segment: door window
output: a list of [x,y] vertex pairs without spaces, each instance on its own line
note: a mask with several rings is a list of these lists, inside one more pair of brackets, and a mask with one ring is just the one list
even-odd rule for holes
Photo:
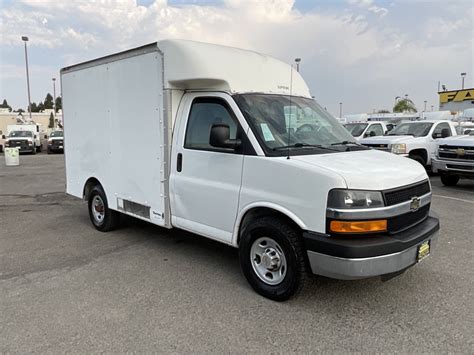
[[[383,129],[381,125],[382,124],[372,124],[368,129],[366,133],[367,136],[380,136],[384,134]],[[372,134],[370,133],[373,132]]]
[[230,130],[230,139],[236,139],[239,135],[239,125],[231,110],[224,101],[218,98],[198,98],[193,101],[190,112],[187,125],[184,147],[190,149],[217,151],[234,152],[234,149],[213,148],[209,143],[210,132],[213,124],[225,124],[229,126]]
[[449,124],[445,122],[441,123],[439,123],[435,128],[433,132],[433,138],[441,138],[442,136],[442,131],[443,129],[447,129],[449,133],[448,136],[452,136],[451,131]]

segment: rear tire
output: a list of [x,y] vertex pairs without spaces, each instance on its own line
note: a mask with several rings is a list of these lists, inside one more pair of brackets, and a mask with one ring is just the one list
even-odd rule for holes
[[301,237],[299,231],[277,218],[273,217],[263,217],[246,227],[241,238],[239,246],[239,257],[242,270],[246,278],[254,290],[264,297],[277,301],[284,301],[296,295],[303,287],[307,276],[306,267],[306,259]]
[[101,186],[97,185],[93,187],[88,197],[88,205],[89,215],[92,223],[96,229],[102,232],[106,232],[111,231],[117,228],[119,224],[120,218],[120,213],[109,208],[106,196]]
[[440,178],[442,183],[446,186],[454,186],[459,182],[460,178],[457,176],[447,174],[443,173],[440,173]]

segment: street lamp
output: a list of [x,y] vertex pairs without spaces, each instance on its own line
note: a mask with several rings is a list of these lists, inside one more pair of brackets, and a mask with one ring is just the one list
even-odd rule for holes
[[426,111],[427,100],[424,100],[424,111]]
[[296,64],[296,69],[298,73],[299,71],[299,65],[301,61],[301,58],[295,58],[295,60],[294,60]]
[[342,107],[343,103],[341,102],[339,103],[340,107],[340,111],[339,118],[342,118]]
[[25,54],[26,70],[27,80],[28,100],[28,108],[30,120],[32,119],[31,108],[30,88],[29,79],[28,59],[27,52],[27,44],[28,40],[29,40],[27,36],[22,36],[21,38],[24,42]]
[[[56,99],[55,84],[56,78],[52,78],[53,84],[53,113],[54,119],[56,115]],[[55,126],[55,120],[54,121],[53,126]]]
[[462,72],[464,73],[461,73],[462,83],[462,89],[464,89],[464,79],[467,73],[466,72]]

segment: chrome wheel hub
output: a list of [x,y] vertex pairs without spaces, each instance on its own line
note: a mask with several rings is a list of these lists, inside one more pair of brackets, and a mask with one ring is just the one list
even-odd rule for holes
[[101,197],[97,195],[95,195],[91,205],[91,210],[94,220],[100,225],[103,221],[105,216],[105,208],[104,203]]
[[286,259],[282,249],[278,243],[269,237],[262,237],[254,241],[251,248],[250,257],[253,270],[260,279],[267,284],[272,285],[276,285],[282,282],[286,274],[287,268]]

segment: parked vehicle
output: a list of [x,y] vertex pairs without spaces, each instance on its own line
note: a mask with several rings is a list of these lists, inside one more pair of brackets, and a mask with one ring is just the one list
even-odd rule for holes
[[90,219],[96,229],[105,232],[117,228],[121,214],[127,214],[165,228],[180,228],[238,248],[241,267],[250,285],[261,295],[279,301],[288,299],[303,286],[307,271],[338,279],[357,279],[383,275],[387,278],[397,275],[428,256],[439,231],[439,220],[430,213],[431,190],[426,171],[416,162],[362,147],[325,109],[314,101],[303,78],[290,66],[270,57],[250,51],[196,42],[172,40],[163,41],[61,69],[64,118],[67,193],[87,200]]
[[423,120],[417,121],[403,122],[397,126],[386,135],[379,137],[371,137],[360,140],[360,143],[368,147],[375,149],[394,153],[401,156],[408,157],[418,162],[428,169],[431,165],[431,156],[435,154],[437,150],[436,139],[457,135],[455,126],[452,121],[442,120]]
[[442,139],[438,141],[438,154],[432,159],[433,163],[433,171],[439,173],[442,183],[447,186],[453,186],[457,184],[461,178],[474,179],[474,130],[468,135],[464,135]]
[[367,137],[379,136],[383,136],[388,130],[387,126],[386,126],[385,122],[353,122],[344,124],[344,126],[355,139],[359,141],[360,140]]
[[42,151],[43,137],[44,134],[41,131],[40,125],[36,124],[18,124],[14,125],[7,125],[7,136],[3,135],[2,138],[5,139],[5,147],[18,147],[21,153],[27,152],[35,154]]
[[49,137],[48,142],[47,150],[48,154],[55,153],[62,153],[64,148],[64,142],[63,131],[61,130],[54,130],[56,131],[52,131]]

